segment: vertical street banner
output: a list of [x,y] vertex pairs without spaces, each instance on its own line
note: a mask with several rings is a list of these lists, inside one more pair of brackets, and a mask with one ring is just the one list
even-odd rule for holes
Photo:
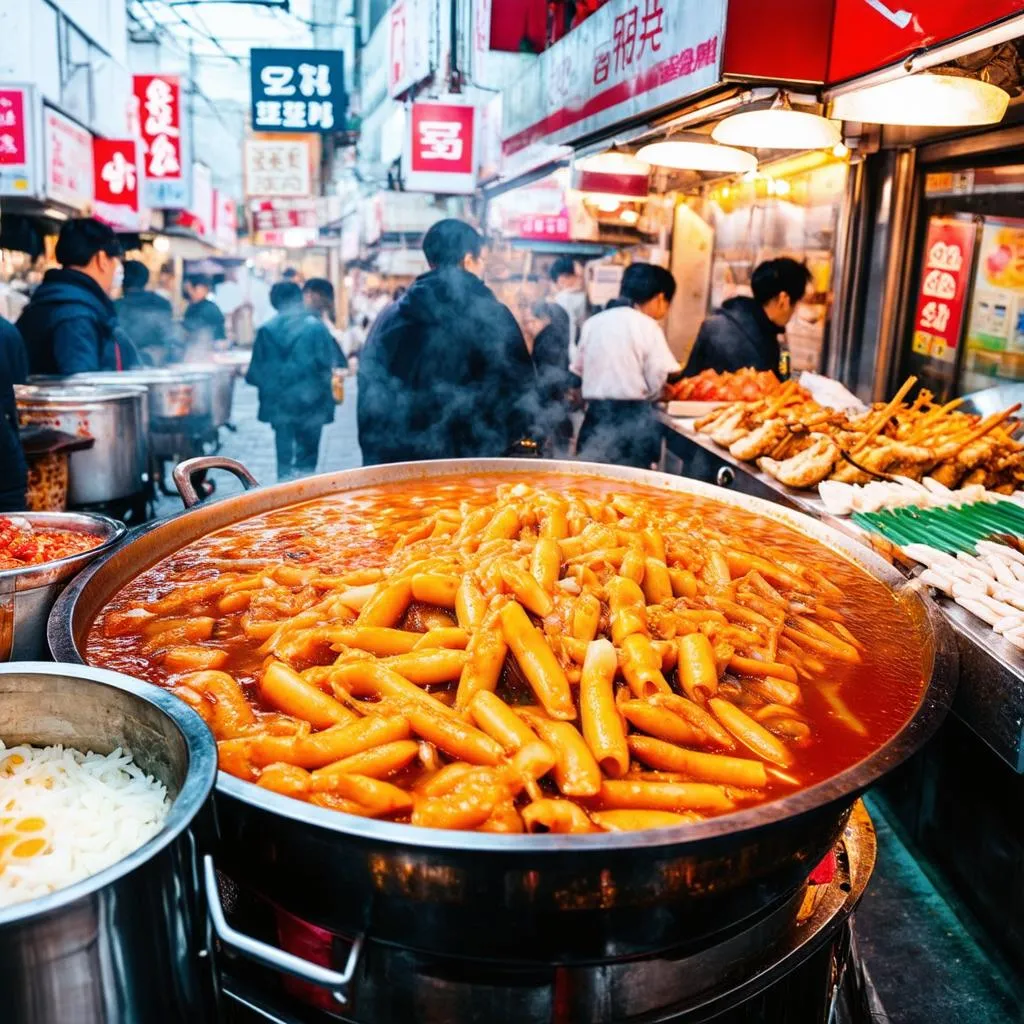
[[472,194],[477,183],[478,154],[477,108],[458,95],[435,100],[414,102],[412,106],[403,169],[403,179],[406,191],[442,194]]
[[93,138],[94,192],[94,216],[117,229],[127,231],[138,230],[141,225],[139,194],[140,183],[137,160],[137,144],[135,139],[107,139]]
[[37,196],[39,191],[37,128],[39,114],[32,86],[2,85],[0,89],[0,196]]
[[79,213],[87,213],[92,209],[94,180],[93,161],[93,136],[88,130],[57,111],[48,107],[44,111],[44,159],[45,165],[44,188],[46,197],[70,207]]
[[388,11],[388,82],[389,94],[395,99],[431,75],[431,49],[434,36],[435,6],[426,0],[397,0]]
[[966,296],[972,265],[977,225],[972,221],[932,216],[928,225],[920,283],[916,302],[911,346],[913,353],[951,364],[955,362],[964,320]]
[[250,53],[251,105],[252,130],[256,132],[271,132],[328,133],[345,130],[347,107],[344,74],[344,53],[338,50],[282,49],[252,49]]
[[133,81],[133,90],[138,108],[138,121],[143,153],[143,176],[142,197],[143,205],[155,208],[183,209],[187,207],[190,199],[190,181],[185,169],[185,149],[183,144],[182,95],[180,78],[173,75],[135,75]]

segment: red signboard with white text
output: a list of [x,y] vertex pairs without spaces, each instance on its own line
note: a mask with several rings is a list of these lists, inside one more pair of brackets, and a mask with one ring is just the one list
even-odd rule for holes
[[24,89],[2,88],[0,92],[0,166],[24,165],[28,160],[27,149],[25,95]]
[[538,142],[564,144],[680,101],[720,82],[727,0],[612,0],[539,57],[538,63],[505,91],[503,109],[503,151],[508,157]]
[[143,145],[144,201],[149,207],[181,209],[188,207],[190,198],[189,180],[185,168],[185,152],[183,143],[181,89],[180,79],[173,75],[135,75],[133,89],[138,106],[138,122]]
[[927,0],[834,0],[835,10],[828,74],[829,83],[844,81],[901,61],[916,51],[943,43],[1015,15],[1024,13],[1024,0]]
[[438,101],[415,102],[412,106],[404,167],[404,182],[406,191],[445,194],[470,194],[476,187],[477,152],[476,107],[455,97],[449,97]]
[[38,164],[38,144],[39,110],[35,93],[30,86],[0,85],[0,196],[31,196],[37,194],[39,185]]
[[932,217],[929,222],[924,252],[924,260],[915,311],[911,349],[915,354],[954,364],[964,319],[966,294],[971,273],[977,227],[974,221],[939,217]]
[[139,181],[137,162],[137,147],[135,139],[109,139],[93,138],[94,189],[94,216],[116,228],[124,230],[137,230],[140,226]]

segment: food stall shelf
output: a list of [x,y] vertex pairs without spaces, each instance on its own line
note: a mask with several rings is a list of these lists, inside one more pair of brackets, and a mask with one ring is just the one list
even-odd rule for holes
[[[938,602],[957,637],[960,665],[959,683],[952,711],[1016,773],[1024,775],[1024,656],[964,608],[940,596]],[[752,495],[773,500],[810,515],[874,548],[883,556],[899,565],[888,542],[867,533],[847,518],[830,516],[817,495],[787,487],[753,465],[739,461],[704,435],[693,430],[692,421],[673,417],[659,409],[656,414],[663,428],[663,462],[670,472],[681,461],[688,473]]]

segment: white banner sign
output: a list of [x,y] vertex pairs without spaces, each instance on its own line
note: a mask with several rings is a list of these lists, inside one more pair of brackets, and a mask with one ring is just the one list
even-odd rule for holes
[[397,0],[389,10],[389,63],[388,80],[389,92],[392,97],[398,97],[431,74],[431,46],[434,35],[434,20],[436,13],[434,4],[428,0]]
[[537,65],[504,92],[502,147],[509,157],[536,143],[557,144],[570,142],[670,104],[719,83],[727,0],[612,0],[540,56]]
[[309,141],[303,138],[273,140],[247,139],[244,145],[246,195],[260,197],[306,197],[311,195],[312,187]]
[[91,133],[60,113],[47,107],[44,114],[45,192],[48,198],[65,204],[81,212],[90,211],[93,201],[93,141]]

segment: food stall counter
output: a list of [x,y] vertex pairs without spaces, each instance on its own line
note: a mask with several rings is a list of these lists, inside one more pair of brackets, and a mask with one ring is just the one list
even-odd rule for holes
[[[960,662],[960,678],[952,711],[1018,774],[1024,774],[1024,655],[960,605],[948,600],[940,600],[940,606],[956,635]],[[662,466],[671,472],[684,473],[754,496],[772,500],[808,514],[870,546],[909,573],[909,567],[894,557],[894,549],[882,539],[866,532],[849,518],[830,515],[816,493],[789,488],[752,464],[742,462],[693,427],[694,420],[672,416],[661,407],[655,412],[663,430]]]

